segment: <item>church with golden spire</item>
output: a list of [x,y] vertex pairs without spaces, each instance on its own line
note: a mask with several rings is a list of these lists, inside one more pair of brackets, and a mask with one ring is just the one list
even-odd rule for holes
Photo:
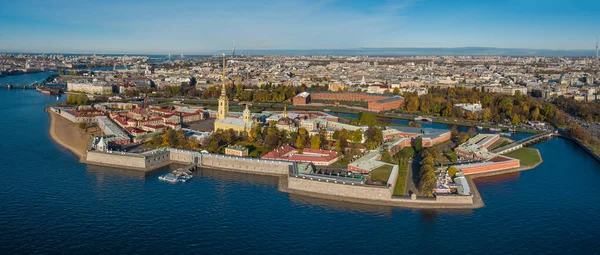
[[221,96],[220,96],[218,101],[219,103],[218,107],[217,120],[221,120],[225,119],[228,115],[229,111],[229,99],[226,94],[226,87],[225,83],[226,77],[226,59],[224,54],[223,56],[223,68],[222,81]]
[[223,53],[223,65],[222,82],[221,95],[219,99],[217,115],[217,119],[214,124],[214,131],[222,130],[226,130],[233,129],[236,133],[241,134],[250,131],[252,123],[251,116],[251,112],[249,108],[249,104],[246,104],[246,108],[243,112],[241,118],[237,117],[233,117],[229,116],[229,99],[226,93],[226,77],[227,79],[226,58]]

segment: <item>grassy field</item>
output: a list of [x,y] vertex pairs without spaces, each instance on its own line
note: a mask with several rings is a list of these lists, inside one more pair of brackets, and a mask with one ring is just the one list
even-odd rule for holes
[[396,196],[403,196],[404,194],[405,187],[407,175],[408,167],[408,165],[404,164],[400,164],[402,165],[399,165],[398,173],[398,177],[394,189],[393,195]]
[[515,151],[510,152],[503,155],[517,159],[521,160],[520,161],[521,166],[532,166],[538,163],[542,160],[537,150],[529,148],[522,148]]
[[387,165],[387,164],[372,170],[370,173],[372,180],[378,182],[386,183],[388,180],[393,167],[392,165]]
[[256,143],[248,142],[239,142],[235,144],[247,147],[249,150],[249,156],[257,158],[268,152],[266,148]]

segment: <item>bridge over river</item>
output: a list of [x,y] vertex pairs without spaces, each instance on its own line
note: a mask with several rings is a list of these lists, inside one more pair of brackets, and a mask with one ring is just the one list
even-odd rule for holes
[[545,131],[547,132],[540,133],[526,138],[492,150],[491,152],[497,154],[504,154],[521,148],[529,144],[535,143],[540,141],[551,137],[555,135],[556,134],[552,131]]

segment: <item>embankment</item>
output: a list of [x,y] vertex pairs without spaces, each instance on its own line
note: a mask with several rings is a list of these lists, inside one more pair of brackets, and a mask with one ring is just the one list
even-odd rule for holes
[[600,156],[593,151],[588,147],[580,141],[568,135],[562,135],[561,133],[560,137],[570,140],[577,144],[584,149],[584,150],[598,161],[600,162]]
[[73,123],[59,116],[55,113],[46,108],[45,110],[48,114],[50,118],[50,125],[49,132],[50,136],[55,142],[71,151],[73,153],[80,158],[84,157],[86,153],[87,143],[91,139],[91,135],[87,134],[84,130],[80,129],[76,123]]
[[151,171],[165,166],[172,163],[185,164],[195,164],[201,167],[206,167],[214,169],[252,174],[275,176],[279,177],[279,190],[288,193],[333,200],[374,205],[411,208],[437,208],[470,209],[482,207],[482,202],[473,203],[473,196],[446,195],[433,198],[420,198],[413,200],[407,197],[396,197],[392,196],[394,187],[371,186],[330,181],[318,178],[308,178],[294,174],[297,170],[297,166],[294,162],[255,159],[205,153],[169,148],[164,148],[138,154],[134,153],[88,150],[84,163],[144,171]]

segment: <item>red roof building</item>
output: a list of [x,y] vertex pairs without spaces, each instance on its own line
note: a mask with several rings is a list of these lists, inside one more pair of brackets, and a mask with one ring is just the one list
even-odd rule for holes
[[261,157],[263,159],[277,160],[299,162],[307,162],[312,163],[315,165],[330,165],[338,160],[340,157],[337,152],[333,151],[307,148],[303,149],[302,155],[299,152],[299,150],[289,145],[285,145],[268,153]]

